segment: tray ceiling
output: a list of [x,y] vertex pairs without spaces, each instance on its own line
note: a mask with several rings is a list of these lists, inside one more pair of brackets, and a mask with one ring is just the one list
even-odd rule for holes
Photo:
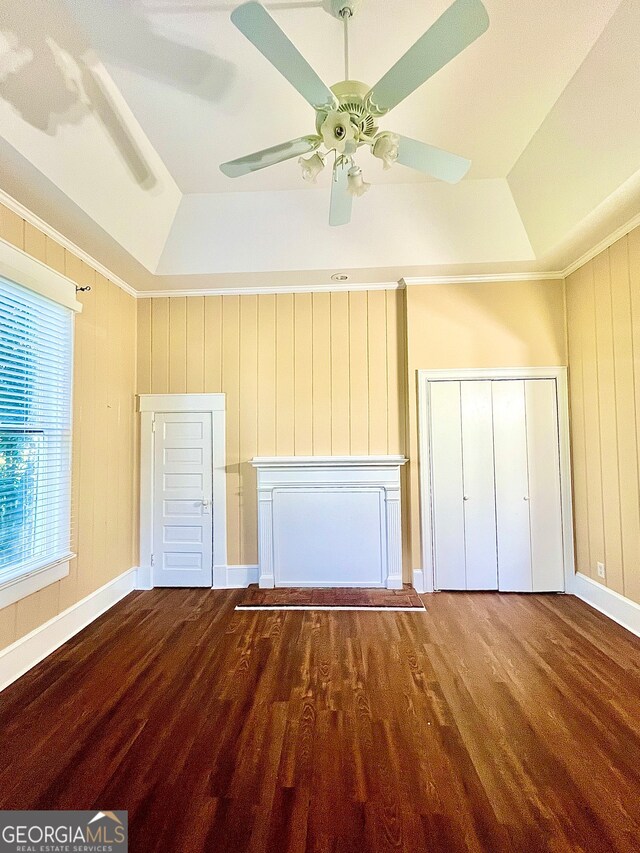
[[[614,193],[626,193],[620,213],[628,211],[640,168],[640,62],[633,34],[640,31],[640,10],[634,0],[527,0],[485,0],[491,21],[490,30],[382,121],[381,126],[467,156],[474,162],[469,176],[458,188],[437,184],[399,165],[387,173],[365,152],[358,160],[373,188],[366,198],[355,200],[353,224],[343,229],[327,228],[328,175],[315,188],[303,184],[295,160],[234,181],[219,173],[218,163],[313,131],[314,112],[232,25],[228,17],[235,4],[218,0],[49,0],[46,6],[3,0],[0,16],[0,186],[39,213],[72,223],[81,241],[99,247],[102,262],[143,291],[190,285],[195,278],[219,287],[227,281],[255,283],[257,277],[302,275],[312,279],[338,267],[379,280],[406,268],[406,275],[465,269],[543,269],[566,260],[587,224],[594,236],[617,217],[609,202]],[[403,0],[366,0],[351,28],[351,77],[373,84],[449,5],[449,0],[417,4]],[[343,78],[342,29],[317,0],[264,3],[323,79],[330,85]],[[65,233],[65,221],[50,223]]]

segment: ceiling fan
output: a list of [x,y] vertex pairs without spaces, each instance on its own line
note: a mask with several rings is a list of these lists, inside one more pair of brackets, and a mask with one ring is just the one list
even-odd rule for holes
[[337,226],[348,224],[351,218],[353,197],[363,195],[369,188],[354,157],[359,148],[365,146],[389,168],[396,162],[450,183],[458,183],[472,165],[469,160],[418,141],[378,128],[379,119],[384,116],[486,31],[489,25],[488,15],[481,0],[456,0],[373,88],[349,78],[349,23],[363,0],[328,0],[331,14],[343,21],[345,39],[345,80],[329,88],[322,81],[260,2],[245,2],[231,13],[232,22],[297,90],[316,111],[316,133],[295,139],[223,164],[219,167],[226,176],[234,178],[298,157],[305,180],[313,182],[324,167],[327,154],[335,153],[330,210],[330,225]]

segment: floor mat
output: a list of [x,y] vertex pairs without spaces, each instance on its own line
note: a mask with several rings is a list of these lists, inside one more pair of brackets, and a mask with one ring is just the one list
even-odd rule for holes
[[424,611],[426,608],[418,595],[409,584],[401,590],[347,588],[295,588],[261,589],[255,584],[248,588],[235,610],[355,610]]

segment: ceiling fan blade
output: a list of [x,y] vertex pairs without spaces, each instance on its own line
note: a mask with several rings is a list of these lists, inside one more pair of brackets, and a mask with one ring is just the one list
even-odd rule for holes
[[367,96],[367,102],[378,114],[384,114],[396,106],[473,42],[489,28],[489,17],[481,0],[456,0],[433,25],[383,77],[372,89]]
[[397,162],[403,165],[417,170],[452,184],[458,183],[467,173],[471,165],[471,161],[460,156],[410,138],[399,136],[399,150]]
[[338,104],[331,91],[323,82],[263,6],[258,2],[247,2],[235,9],[231,16],[232,22],[297,90],[316,110],[330,109]]
[[341,164],[336,163],[333,171],[331,197],[329,222],[331,226],[340,226],[348,224],[351,220],[353,198],[348,189],[348,179],[349,165]]
[[242,176],[311,152],[317,149],[322,141],[318,136],[307,136],[298,139],[286,142],[258,152],[253,153],[229,162],[220,165],[221,171],[230,178]]

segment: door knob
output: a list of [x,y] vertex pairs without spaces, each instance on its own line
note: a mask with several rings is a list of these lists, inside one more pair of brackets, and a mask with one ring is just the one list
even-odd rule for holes
[[463,499],[465,502],[469,500],[469,496],[464,496]]
[[203,499],[202,502],[202,506],[206,509],[208,509],[210,505],[210,501],[207,499]]
[[523,500],[528,502],[530,500],[529,496],[525,496]]

